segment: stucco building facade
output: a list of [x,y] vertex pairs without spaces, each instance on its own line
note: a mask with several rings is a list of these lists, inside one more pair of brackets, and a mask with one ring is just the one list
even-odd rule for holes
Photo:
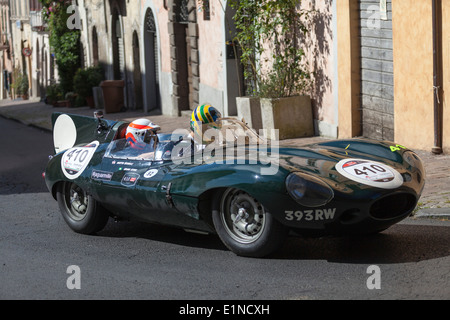
[[[13,0],[8,1],[9,12],[10,30],[8,37],[11,48],[10,65],[3,71],[10,72],[15,68],[28,76],[29,82],[29,97],[38,98],[45,96],[45,88],[51,83],[57,81],[57,74],[53,57],[51,53],[47,31],[41,15],[42,6],[38,0],[29,0],[27,1]],[[8,95],[9,98],[15,98],[14,96]],[[7,98],[4,94],[2,98]]]
[[363,0],[359,1],[341,0],[337,2],[338,92],[338,108],[339,138],[344,138],[363,135],[377,139],[388,139],[409,147],[427,150],[437,153],[450,152],[450,110],[446,105],[446,92],[450,79],[449,67],[450,47],[449,43],[450,17],[450,5],[449,1],[433,0]]
[[13,65],[12,61],[13,49],[10,13],[9,1],[3,0],[0,3],[0,69],[2,72],[0,79],[0,99],[5,99],[10,97],[11,93],[11,89],[10,87],[12,82],[11,76],[13,72]]
[[87,65],[101,64],[105,69],[107,79],[122,79],[126,82],[125,95],[126,105],[131,109],[141,108],[147,111],[161,109],[162,113],[169,115],[178,115],[193,108],[201,102],[207,101],[213,104],[225,114],[237,114],[234,98],[239,94],[235,79],[230,79],[234,71],[227,72],[227,65],[236,66],[227,59],[227,40],[231,40],[226,29],[230,21],[226,21],[227,10],[225,1],[202,1],[146,0],[134,1],[112,0],[110,1],[79,1],[80,16],[82,21],[82,40],[85,51],[85,61]]
[[[302,7],[313,11],[311,27],[304,41],[308,62],[314,74],[314,84],[310,92],[316,134],[333,138],[345,138],[359,136],[377,139],[392,140],[409,147],[430,150],[437,153],[450,151],[450,110],[446,106],[446,88],[450,81],[450,49],[449,40],[450,3],[442,0],[360,0],[302,1]],[[130,109],[159,110],[162,114],[175,116],[189,112],[199,104],[210,103],[220,110],[224,116],[237,116],[236,98],[244,95],[242,71],[234,50],[232,40],[235,33],[233,11],[225,0],[76,0],[74,4],[81,31],[82,66],[103,65],[107,79],[124,80],[125,105]],[[18,67],[27,72],[30,80],[30,94],[35,97],[43,96],[46,85],[58,80],[45,28],[40,21],[38,0],[20,1],[0,1],[3,17],[7,13],[4,8],[9,5],[10,24],[3,30],[2,46],[10,45],[10,53],[3,47],[2,71]],[[27,47],[31,49],[31,57],[25,57],[21,52]],[[8,97],[2,90],[2,98]]]
[[[78,0],[78,4],[82,25],[82,40],[86,65],[100,64],[105,67],[107,79],[125,80],[125,105],[132,109],[142,109],[146,111],[160,109],[164,115],[179,115],[184,112],[189,112],[199,104],[210,103],[220,110],[224,116],[237,116],[236,97],[244,95],[242,70],[233,46],[233,38],[235,31],[232,9],[225,0],[151,0],[127,1],[123,0],[93,1]],[[315,83],[311,92],[317,133],[332,137],[337,137],[337,77],[335,65],[337,53],[334,40],[336,29],[336,3],[328,1],[305,2],[303,4],[305,8],[315,10],[313,26],[306,40],[310,49],[307,53],[310,64],[315,72]]]

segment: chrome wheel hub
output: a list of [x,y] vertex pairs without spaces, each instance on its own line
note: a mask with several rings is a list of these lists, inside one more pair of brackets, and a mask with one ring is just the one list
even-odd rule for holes
[[67,208],[68,206],[68,212],[71,218],[78,221],[82,220],[85,216],[87,211],[88,203],[88,197],[86,193],[80,188],[76,184],[71,184],[65,194],[66,198]]
[[235,240],[241,243],[251,243],[255,241],[260,237],[265,226],[265,212],[263,206],[255,199],[243,191],[231,190],[224,195],[221,205],[221,216],[227,233]]

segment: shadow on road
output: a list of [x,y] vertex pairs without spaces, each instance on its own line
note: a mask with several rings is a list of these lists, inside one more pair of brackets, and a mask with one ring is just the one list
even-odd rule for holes
[[[445,226],[397,224],[382,233],[370,236],[348,237],[333,237],[313,238],[289,237],[283,247],[277,252],[266,259],[291,260],[324,260],[341,263],[374,264],[416,262],[449,256],[450,252],[449,242],[450,236],[450,228]],[[226,251],[228,250],[216,235],[201,235],[186,232],[180,229],[169,227],[137,222],[125,222],[115,223],[111,221],[105,229],[97,235],[104,237],[121,237],[125,238],[132,237],[184,246]]]
[[98,232],[98,236],[107,237],[132,238],[138,238],[184,246],[218,250],[227,250],[218,237],[214,235],[206,235],[187,232],[178,228],[154,224],[142,222],[134,221],[114,222],[111,218],[108,224],[101,232]]
[[331,237],[315,239],[295,238],[290,238],[282,249],[271,258],[288,259],[325,260],[332,262],[370,264],[397,263],[416,262],[444,257],[450,255],[449,239],[450,239],[450,228],[445,226],[416,225],[398,224],[381,233],[369,236],[347,237]]

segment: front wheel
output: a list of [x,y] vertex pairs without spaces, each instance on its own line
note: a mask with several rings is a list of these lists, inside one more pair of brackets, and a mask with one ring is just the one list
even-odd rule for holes
[[108,221],[109,217],[108,213],[93,197],[89,195],[75,183],[69,182],[64,182],[59,184],[57,191],[57,201],[63,217],[70,228],[76,232],[84,234],[93,234],[104,228]]
[[263,257],[277,250],[283,243],[287,234],[287,230],[283,225],[273,218],[273,216],[265,210],[264,206],[257,200],[245,192],[237,189],[229,188],[222,192],[216,193],[213,202],[212,218],[216,231],[224,244],[232,251],[238,255],[253,257]]

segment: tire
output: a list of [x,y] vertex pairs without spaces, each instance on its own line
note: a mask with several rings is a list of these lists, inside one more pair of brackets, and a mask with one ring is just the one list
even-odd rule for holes
[[93,197],[89,195],[77,185],[71,182],[63,182],[58,185],[57,190],[57,201],[63,217],[65,221],[74,232],[85,234],[94,234],[105,227],[109,218],[109,214]]
[[264,257],[274,252],[281,247],[286,237],[288,230],[269,213],[264,208],[258,201],[245,192],[234,188],[230,188],[222,192],[217,192],[213,199],[212,217],[214,226],[218,235],[222,241],[231,251],[240,256],[255,257]]

